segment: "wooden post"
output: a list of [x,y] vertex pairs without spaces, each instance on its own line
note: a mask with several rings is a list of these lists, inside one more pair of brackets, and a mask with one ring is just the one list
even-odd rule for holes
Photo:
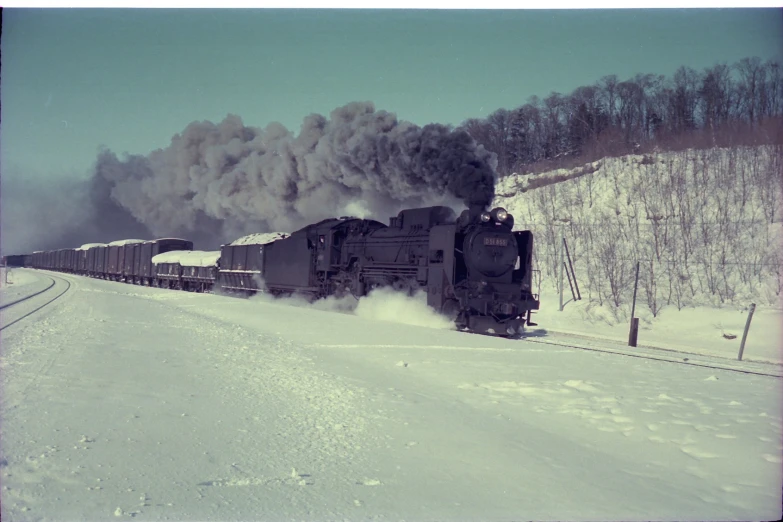
[[636,346],[636,342],[638,331],[638,319],[635,318],[635,307],[637,292],[639,273],[640,266],[640,262],[637,262],[635,281],[632,305],[631,323],[631,327],[629,335],[629,346]]
[[633,347],[637,347],[638,331],[638,326],[639,318],[632,318],[631,323],[631,327],[629,337],[629,346]]
[[572,283],[571,273],[569,272],[568,267],[565,267],[566,274],[572,294],[573,300],[576,301],[577,297],[574,291],[574,287]]
[[564,264],[565,266],[564,257],[564,251],[565,237],[563,232],[560,251],[560,311],[562,312],[564,307],[563,303],[564,281]]
[[750,307],[742,339],[738,356],[738,360],[741,361],[743,354],[746,340],[749,329],[756,305],[753,302]]
[[[573,281],[576,288],[576,292],[577,296],[575,299],[581,300],[581,294],[578,285],[574,269],[572,263],[569,251],[567,245],[567,241],[563,238],[565,250],[565,253],[567,257],[569,266],[570,267],[570,271],[573,277]],[[570,278],[569,281],[570,283]],[[573,288],[572,291],[573,293]]]

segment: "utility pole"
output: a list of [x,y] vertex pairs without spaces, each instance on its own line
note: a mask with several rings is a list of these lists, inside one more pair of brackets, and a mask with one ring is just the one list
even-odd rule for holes
[[[563,240],[565,249],[565,254],[567,258],[570,269],[570,273],[573,277],[573,283],[576,288],[576,295],[574,296],[574,300],[581,300],[581,294],[578,285],[575,273],[573,267],[569,250],[567,244],[567,242],[563,236]],[[569,278],[569,284],[570,282],[570,276]],[[572,292],[573,294],[573,287]]]
[[561,234],[560,260],[560,277],[559,281],[560,285],[560,311],[562,312],[564,308],[563,302],[564,282],[564,267],[565,263],[564,258],[564,254],[565,236],[563,231]]
[[637,346],[638,332],[638,320],[635,316],[635,308],[639,275],[640,263],[637,261],[636,274],[634,288],[632,307],[631,319],[631,323],[629,335],[629,346],[635,347]]
[[744,331],[738,356],[738,360],[741,361],[743,354],[746,340],[753,315],[756,307],[755,303],[752,303],[749,312]]

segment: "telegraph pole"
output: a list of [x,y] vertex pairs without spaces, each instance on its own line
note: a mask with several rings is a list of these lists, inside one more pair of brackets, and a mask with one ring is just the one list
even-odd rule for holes
[[742,339],[738,356],[738,360],[741,361],[743,356],[746,340],[753,315],[756,307],[755,303],[752,303],[750,307]]
[[637,346],[638,332],[638,318],[635,318],[635,309],[637,292],[639,273],[640,266],[640,262],[637,261],[635,282],[634,285],[633,301],[631,315],[631,323],[629,335],[629,346],[635,347]]
[[564,232],[561,232],[560,264],[560,277],[559,281],[560,287],[559,286],[560,294],[560,311],[562,312],[564,308],[563,302],[564,282],[564,263],[565,265],[564,256],[564,251],[565,239]]

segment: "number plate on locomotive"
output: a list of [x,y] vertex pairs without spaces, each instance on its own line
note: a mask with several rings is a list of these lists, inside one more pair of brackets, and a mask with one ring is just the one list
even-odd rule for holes
[[483,238],[483,244],[487,246],[495,246],[506,247],[508,244],[508,238],[488,237]]

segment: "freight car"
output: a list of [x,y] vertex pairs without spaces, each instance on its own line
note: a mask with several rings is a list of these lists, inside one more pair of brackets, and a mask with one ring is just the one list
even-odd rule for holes
[[268,245],[278,240],[287,238],[290,234],[276,232],[261,234],[252,234],[238,239],[229,244],[221,246],[219,265],[219,277],[221,290],[225,293],[230,293],[246,295],[255,293],[264,289],[262,282],[264,267],[264,259],[263,255],[264,245]]
[[196,292],[206,292],[212,290],[217,279],[218,263],[221,254],[218,250],[213,252],[197,251],[171,251],[154,256],[151,261],[154,265],[156,286]]
[[162,253],[183,250],[192,250],[194,244],[188,240],[176,238],[162,238],[150,241],[133,239],[115,241],[108,244],[96,243],[85,244],[75,249],[63,249],[51,251],[40,251],[32,253],[28,267],[80,274],[97,278],[151,286],[155,283],[155,275],[152,257]]
[[31,256],[22,254],[23,255],[11,255],[3,256],[2,261],[2,266],[11,267],[22,267],[29,266]]

